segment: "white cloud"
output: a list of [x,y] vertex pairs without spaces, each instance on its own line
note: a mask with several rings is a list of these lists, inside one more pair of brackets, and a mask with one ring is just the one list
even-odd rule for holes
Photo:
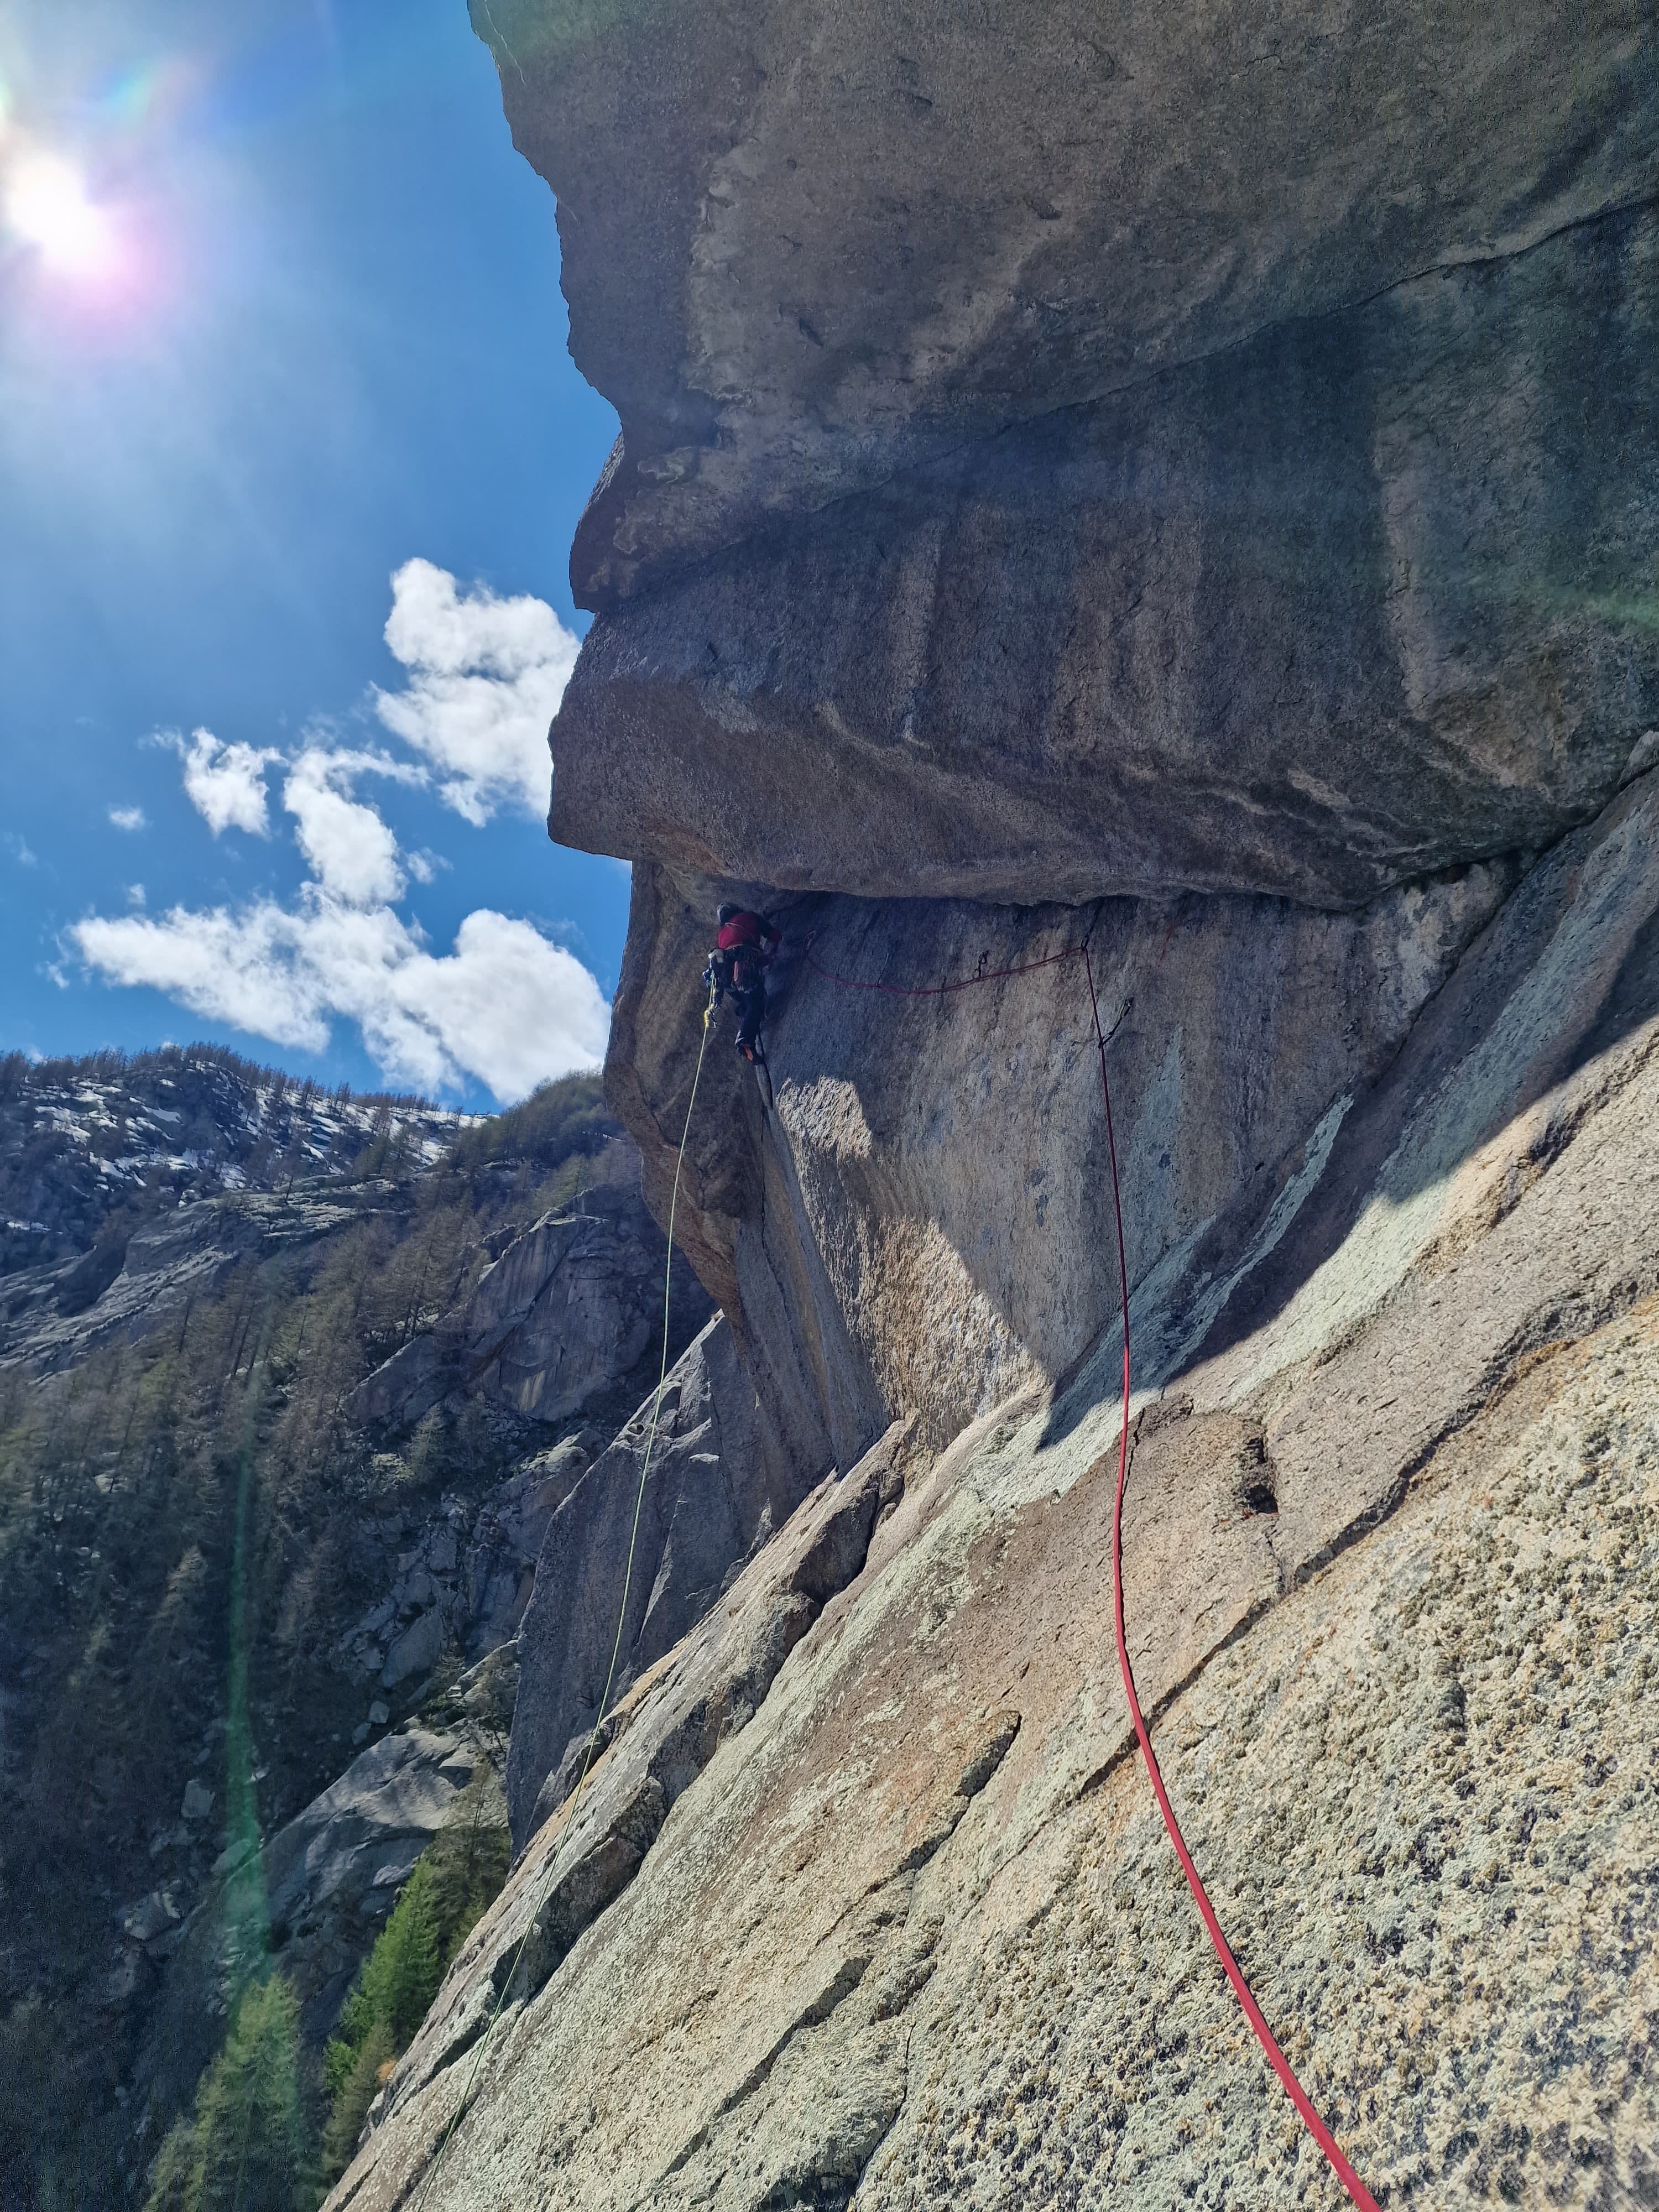
[[241,911],[173,909],[159,919],[88,917],[68,933],[84,960],[109,982],[159,988],[194,1012],[300,1049],[323,1050],[334,1017],[353,1018],[387,1078],[430,1091],[475,1077],[504,1103],[524,1096],[538,1082],[597,1062],[604,1052],[610,1012],[593,978],[570,953],[551,944],[530,925],[484,908],[465,917],[449,955],[431,955],[417,932],[389,908],[352,905],[318,886],[306,886],[293,909],[264,899]]
[[169,733],[162,739],[179,751],[184,762],[185,792],[216,837],[229,826],[261,837],[270,835],[264,769],[283,757],[271,749],[258,749],[240,742],[226,744],[204,727],[193,730],[188,747],[177,733]]
[[38,866],[38,858],[20,833],[7,831],[0,834],[0,841],[11,854],[19,866],[32,867]]
[[380,721],[421,757],[417,763],[339,744],[327,727],[311,726],[289,752],[222,742],[205,728],[161,738],[180,755],[185,791],[216,836],[229,826],[268,836],[267,769],[283,762],[282,802],[310,876],[288,904],[267,894],[241,906],[147,915],[142,886],[131,886],[127,916],[88,916],[65,933],[86,965],[112,984],[156,988],[198,1015],[301,1050],[323,1051],[337,1019],[352,1020],[388,1079],[431,1092],[477,1079],[504,1103],[604,1055],[611,1011],[592,974],[530,924],[484,908],[465,916],[448,954],[433,954],[417,922],[396,911],[411,878],[428,884],[447,861],[428,851],[405,854],[378,808],[357,794],[366,776],[430,787],[475,824],[509,801],[543,812],[550,779],[544,732],[574,659],[578,642],[539,599],[459,592],[453,577],[421,561],[398,570],[386,641],[414,677],[406,693],[374,696]]
[[403,967],[398,976],[398,1005],[409,1023],[420,1023],[450,1060],[479,1077],[499,1098],[521,1097],[550,1076],[597,1064],[604,1056],[611,1013],[594,978],[568,951],[550,944],[530,923],[479,908],[462,921],[452,955],[436,959],[422,952]]
[[445,802],[477,826],[503,805],[517,805],[538,817],[547,811],[551,779],[546,733],[575,661],[580,642],[544,602],[527,594],[501,599],[482,585],[463,595],[450,574],[419,559],[406,562],[392,577],[393,606],[384,632],[387,646],[412,675],[409,689],[395,695],[375,690],[375,709],[385,727],[434,764]]
[[141,805],[135,805],[123,807],[111,806],[107,811],[108,819],[114,827],[125,832],[136,832],[143,830],[148,826],[147,817]]
[[143,908],[147,903],[145,886],[141,883],[133,883],[127,887],[127,896],[129,904],[137,908]]
[[295,1048],[322,1050],[329,1030],[307,975],[295,972],[294,917],[272,902],[263,902],[238,916],[223,908],[193,913],[176,907],[160,919],[89,917],[71,927],[68,934],[87,963],[111,982],[157,988],[193,1011]]
[[296,820],[295,840],[323,890],[345,902],[363,907],[386,904],[400,898],[405,884],[396,836],[374,808],[349,796],[353,777],[366,771],[410,781],[416,774],[378,755],[325,750],[313,746],[304,750],[292,765],[283,788],[283,805]]

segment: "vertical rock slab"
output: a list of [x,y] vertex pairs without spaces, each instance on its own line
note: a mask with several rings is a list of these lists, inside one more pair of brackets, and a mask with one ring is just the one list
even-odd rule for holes
[[[547,1818],[574,1784],[615,1650],[619,1653],[612,1702],[705,1616],[751,1556],[785,1523],[825,1471],[830,1450],[806,1405],[787,1431],[773,1422],[738,1357],[729,1323],[717,1316],[671,1371],[656,1418],[648,1399],[552,1516],[538,1563],[534,1589],[520,1633],[520,1684],[508,1765],[509,1802],[516,1843]],[[652,1462],[641,1498],[639,1482],[648,1446]]]
[[[682,1173],[679,1221],[689,1253],[739,1328],[756,1387],[774,1404],[813,1403],[846,1464],[889,1418],[915,1414],[936,1446],[1024,1383],[1059,1380],[1085,1356],[1116,1309],[1105,1136],[1081,944],[1090,940],[1118,1093],[1131,1283],[1169,1282],[1246,1240],[1304,1170],[1310,1131],[1373,1084],[1515,878],[1512,868],[1477,866],[1338,916],[1267,899],[1109,902],[1082,909],[833,898],[787,902],[769,1036],[772,1107],[730,1049],[728,1014],[718,1018]],[[719,887],[653,869],[639,885],[607,1075],[611,1101],[640,1144],[648,1195],[664,1217],[700,1035],[696,977]],[[984,973],[994,980],[941,997],[893,995]],[[1068,957],[997,981],[997,970]]]

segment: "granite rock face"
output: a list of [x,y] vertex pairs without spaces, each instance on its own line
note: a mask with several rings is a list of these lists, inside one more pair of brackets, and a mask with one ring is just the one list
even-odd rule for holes
[[1609,798],[1659,709],[1654,562],[1659,553],[1659,222],[1650,210],[1612,216],[1498,264],[1432,272],[1342,313],[1277,324],[1235,349],[1016,428],[720,552],[596,623],[555,727],[554,833],[565,842],[790,888],[1020,901],[1243,888],[1342,908],[1447,865],[1546,843]]
[[796,1407],[794,1422],[781,1427],[759,1397],[724,1317],[715,1318],[680,1358],[660,1395],[647,1401],[561,1504],[547,1528],[518,1645],[526,1718],[514,1731],[507,1782],[515,1838],[521,1844],[564,1800],[581,1770],[615,1652],[612,1704],[715,1606],[744,1565],[790,1519],[830,1460],[829,1439],[810,1424],[810,1404]]
[[[823,1405],[844,1466],[895,1416],[916,1416],[935,1446],[1025,1383],[1066,1376],[1115,1314],[1111,1195],[1088,985],[1093,972],[1124,1126],[1124,1197],[1132,1281],[1218,1265],[1295,1194],[1355,1096],[1376,1079],[1515,881],[1514,867],[1479,866],[1389,895],[1351,916],[1244,896],[1007,909],[964,902],[773,901],[787,928],[769,1033],[772,1109],[731,1052],[723,1012],[686,1150],[677,1223],[683,1243],[779,1399]],[[665,1212],[695,1063],[696,975],[719,885],[654,868],[637,875],[628,957],[616,1005],[609,1082],[641,1147],[647,1189]],[[1052,964],[942,997],[905,999],[830,981],[908,989],[1045,961]]]
[[1059,0],[978,9],[775,4],[572,10],[547,0],[506,0],[474,15],[495,49],[517,141],[556,190],[575,358],[621,411],[623,434],[576,541],[576,594],[600,612],[555,728],[554,832],[567,843],[784,887],[1024,901],[1189,889],[1265,890],[1340,907],[1431,870],[1547,842],[1605,803],[1659,709],[1653,566],[1659,543],[1654,360],[1659,88],[1639,8],[1230,8],[1192,20]]
[[[208,1048],[41,1064],[0,1057],[0,2203],[33,2205],[70,2185],[88,2202],[141,2201],[146,2168],[222,2041],[245,1978],[273,1951],[296,1986],[314,2056],[417,1853],[480,1759],[504,1776],[518,1634],[550,1522],[657,1376],[666,1242],[641,1201],[637,1157],[603,1109],[595,1079],[580,1077],[489,1125],[410,1100],[325,1093]],[[445,1347],[441,1398],[380,1404],[367,1425],[353,1393],[415,1329],[415,1344]],[[669,1321],[671,1359],[708,1320],[710,1300],[680,1259]],[[473,1743],[457,1677],[494,1686]],[[775,1526],[811,1485],[790,1465]],[[672,1641],[690,1620],[678,1584],[669,1607]],[[488,1826],[506,1827],[500,1783]],[[240,1529],[260,1531],[237,1565]]]
[[544,1985],[580,1936],[635,1878],[673,1803],[692,1786],[724,1743],[751,1722],[797,1644],[865,1565],[875,1528],[902,1497],[911,1436],[899,1423],[844,1477],[832,1474],[811,1492],[778,1536],[744,1568],[673,1651],[646,1670],[606,1714],[604,1751],[584,1791],[546,1792],[550,1802],[569,1808],[562,1821],[539,1828],[534,1881],[520,1881],[509,1905],[477,1933],[447,1987],[453,2004],[440,2003],[410,2063],[392,2085],[394,2106],[475,2039],[497,1994],[524,2002]]
[[511,1662],[506,1656],[476,1669],[458,1686],[453,1725],[438,1728],[416,1722],[386,1735],[361,1753],[333,1783],[258,1850],[253,1841],[221,1854],[210,1885],[185,1917],[146,1946],[149,1962],[165,1959],[165,1972],[139,2058],[137,2084],[158,2104],[184,2101],[223,2033],[227,1964],[246,1971],[237,1952],[250,1946],[248,1896],[263,1899],[257,1928],[269,1924],[270,1946],[300,1999],[303,2032],[315,2051],[335,2028],[345,1995],[416,1861],[439,1832],[459,1817],[499,1829],[505,1812],[490,1757],[511,1703]]
[[106,1285],[134,1229],[170,1206],[235,1192],[331,1187],[337,1194],[362,1177],[364,1156],[372,1152],[406,1170],[434,1164],[477,1118],[432,1108],[417,1100],[352,1097],[253,1066],[222,1049],[198,1045],[127,1055],[110,1052],[85,1060],[29,1061],[21,1052],[0,1056],[0,1269],[10,1289],[18,1271],[73,1257],[98,1261]]
[[112,1243],[97,1244],[82,1255],[15,1271],[5,1278],[0,1315],[0,1367],[13,1364],[37,1376],[64,1370],[100,1346],[145,1337],[199,1297],[213,1292],[240,1261],[264,1260],[319,1243],[382,1212],[407,1213],[407,1195],[390,1182],[371,1180],[342,1190],[319,1180],[281,1194],[255,1191],[185,1202]]
[[887,479],[910,464],[1239,345],[1268,325],[1330,314],[1435,269],[1492,264],[1659,187],[1659,99],[1636,0],[1586,11],[1554,0],[1520,9],[1413,0],[1358,9],[1296,0],[1267,13],[1237,1],[1195,18],[1076,0],[993,1],[967,19],[943,0],[836,0],[577,7],[556,0],[477,0],[474,25],[495,51],[515,142],[556,188],[574,357],[623,415],[623,447],[593,500],[576,551],[585,596],[599,605],[650,590],[665,568]]
[[[607,1155],[607,1170],[586,1186],[574,1211],[548,1214],[505,1246],[482,1274],[462,1305],[404,1346],[351,1393],[344,1410],[352,1420],[404,1430],[446,1400],[482,1399],[532,1421],[564,1422],[632,1376],[661,1339],[665,1250],[663,1236],[641,1200],[639,1169],[632,1147],[617,1142]],[[681,1268],[673,1273],[669,1323],[671,1346],[683,1346],[707,1318],[710,1306],[692,1277]]]
[[[1124,1546],[1131,1656],[1188,1834],[1270,2019],[1372,2186],[1394,2203],[1637,2203],[1653,2185],[1650,1670],[1659,1549],[1659,1180],[1648,1134],[1659,1106],[1659,897],[1653,778],[1522,882],[1419,1016],[1405,1046],[1322,1139],[1293,1200],[1279,1199],[1225,1266],[1193,1257],[1142,1274],[1132,1316],[1140,1364]],[[337,2200],[366,2209],[407,2203],[469,2082],[477,2027],[506,1999],[428,2200],[447,2207],[1000,2203],[1334,2205],[1340,2200],[1249,2039],[1185,1893],[1135,1759],[1113,1659],[1109,1546],[1117,1405],[1087,1358],[1064,1383],[1035,1378],[937,1452],[914,1437],[859,1573],[790,1650],[757,1709],[668,1804],[628,1750],[673,1737],[682,1668],[708,1700],[711,1626],[641,1681],[569,1835],[547,1825],[441,1996]],[[717,1644],[735,1681],[800,1523],[760,1553],[723,1607]],[[537,1969],[512,1980],[526,1927],[558,1930]]]
[[[622,1538],[640,1457],[573,1490],[544,1545],[512,1752],[519,1863],[399,2069],[336,2205],[475,2207],[1335,2206],[1339,2191],[1267,2070],[1211,1954],[1148,1795],[1115,1668],[1111,1523],[1120,1419],[1130,1430],[1123,1571],[1129,1653],[1193,1848],[1269,2019],[1371,2186],[1388,2204],[1641,2203],[1657,2190],[1650,1916],[1659,1425],[1659,621],[1656,621],[1659,80],[1638,11],[1292,6],[1182,17],[1108,7],[574,6],[480,3],[518,142],[557,189],[574,351],[623,418],[574,557],[595,622],[554,729],[554,834],[635,861],[635,900],[606,1073],[644,1182],[723,1315],[682,1369],[638,1576],[696,1601],[653,1641]],[[673,1515],[705,1494],[673,1456],[731,1401],[758,1411],[782,1472],[720,1547],[739,1572],[687,1571]],[[722,897],[778,915],[766,1079],[733,1058],[724,1013],[702,1067],[697,972]],[[1135,1390],[1121,1407],[1116,1220],[1101,1064],[1115,1131]],[[624,1589],[625,1700],[589,1735]],[[803,1589],[830,1515],[838,1565]]]

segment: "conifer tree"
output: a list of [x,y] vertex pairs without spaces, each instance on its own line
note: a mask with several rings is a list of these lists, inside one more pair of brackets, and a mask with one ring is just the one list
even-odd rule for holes
[[406,1882],[386,1929],[367,1961],[358,1989],[349,2000],[341,2022],[347,2038],[356,2042],[356,2028],[384,2021],[399,2052],[407,2046],[422,2021],[441,1981],[440,1936],[433,1897],[433,1878],[428,1861],[422,1856]]
[[348,2166],[376,2092],[423,2021],[459,1944],[502,1887],[510,1848],[507,1832],[485,1817],[489,1807],[489,1777],[481,1768],[453,1820],[418,1861],[342,2011],[338,2032],[325,2054],[325,2076],[331,2104],[322,2144],[325,2177],[331,2182]]
[[394,2066],[398,2054],[385,2020],[376,2020],[370,2027],[366,2040],[353,2057],[349,2045],[337,2044],[331,2047],[331,2056],[339,2055],[330,2073],[335,2089],[322,2141],[324,2173],[331,2180],[343,2172],[350,2160],[371,2106],[384,2077]]
[[191,2121],[174,2127],[158,2160],[146,2212],[301,2212],[315,2200],[308,2170],[307,2131],[301,2086],[298,2007],[290,1984],[279,1974],[252,1984],[241,1998],[225,2047],[202,2079]]

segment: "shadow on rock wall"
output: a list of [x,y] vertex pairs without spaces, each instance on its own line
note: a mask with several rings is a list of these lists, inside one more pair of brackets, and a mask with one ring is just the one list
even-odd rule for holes
[[[1656,1003],[1652,778],[1644,777],[1525,872],[1518,861],[1457,871],[1338,916],[1261,898],[1111,901],[1078,909],[819,897],[773,902],[787,931],[771,1025],[772,1109],[717,1024],[690,1133],[680,1202],[682,1241],[732,1318],[761,1391],[818,1405],[842,1466],[891,1418],[916,1414],[935,1445],[1022,1387],[1053,1388],[1052,1436],[1064,1435],[1109,1386],[1093,1354],[1117,1310],[1110,1184],[1085,984],[1077,961],[937,999],[842,988],[817,970],[910,989],[1033,960],[1089,939],[1107,1023],[1137,1340],[1137,1383],[1165,1385],[1189,1362],[1265,1325],[1372,1209],[1418,1211],[1466,1161],[1651,1015]],[[629,975],[619,996],[614,1091],[646,1150],[647,1189],[663,1214],[699,1033],[697,976],[720,884],[641,869]]]

